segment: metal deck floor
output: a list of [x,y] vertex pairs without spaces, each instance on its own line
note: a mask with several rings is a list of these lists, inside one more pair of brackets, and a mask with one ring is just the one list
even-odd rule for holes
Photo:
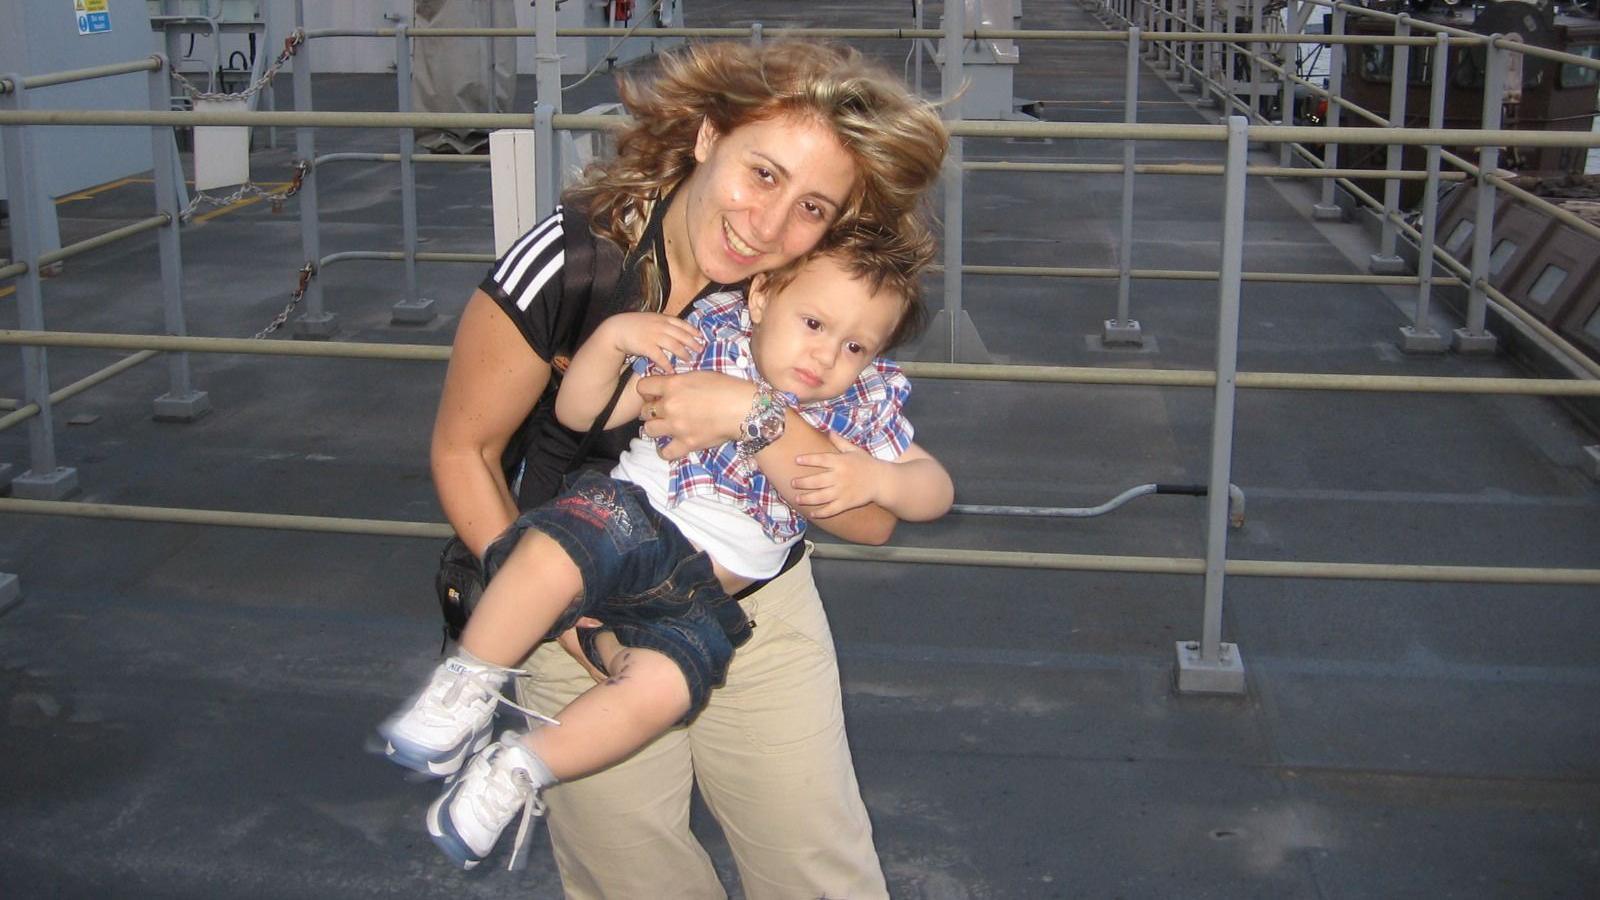
[[[1231,578],[1223,634],[1243,649],[1250,691],[1240,698],[1177,696],[1172,687],[1172,642],[1200,636],[1199,578],[821,562],[817,572],[838,643],[852,747],[893,895],[906,898],[1594,897],[1600,894],[1600,657],[1594,589]],[[420,828],[434,785],[412,783],[362,747],[372,727],[432,664],[439,640],[430,582],[436,542],[0,514],[0,572],[18,573],[25,598],[0,619],[0,897],[547,897],[558,891],[542,834],[527,871],[449,869]],[[1559,405],[1543,399],[1246,392],[1239,399],[1234,480],[1246,492],[1248,523],[1229,540],[1233,558],[1592,568],[1600,541],[1600,488],[1586,476],[1582,445],[1595,443]],[[151,400],[167,388],[159,359],[59,407],[58,449],[89,501],[441,522],[426,470],[427,441],[442,365],[195,355],[194,377],[216,410],[192,425],[151,422]],[[924,444],[952,468],[962,503],[1086,506],[1142,482],[1195,482],[1206,476],[1210,392],[921,380],[909,410]],[[1114,309],[1115,283],[969,276],[965,304],[996,362],[1200,369],[1213,365],[1215,285],[1175,282],[1137,284],[1133,311],[1153,341],[1144,351],[1104,351],[1093,338]],[[1378,288],[1245,285],[1240,370],[1503,376],[1521,372],[1506,358],[1402,358],[1393,343],[1406,315]],[[975,173],[968,178],[967,264],[1114,265],[1120,179]],[[248,337],[282,308],[302,260],[293,205],[287,216],[249,205],[185,230],[183,247],[191,333]],[[1151,496],[1097,520],[1014,521],[955,516],[897,533],[905,545],[1192,557],[1204,554],[1203,503]],[[74,331],[161,331],[155,240],[146,235],[73,262],[45,285],[48,327]],[[421,279],[445,316],[422,328],[388,323],[402,275],[398,264],[354,262],[327,269],[324,289],[344,340],[446,344],[481,266],[422,265]],[[1251,180],[1246,270],[1346,270],[1360,226],[1312,224],[1303,186]],[[1140,178],[1135,265],[1214,267],[1222,194],[1215,180]],[[1044,100],[1051,120],[1110,121],[1120,116],[1121,46],[1024,47],[1015,93]],[[393,167],[342,165],[322,173],[323,252],[399,247]],[[486,252],[492,244],[486,170],[447,166],[419,169],[423,249]],[[149,186],[134,183],[58,207],[65,243],[150,214]],[[1114,142],[967,141],[967,159],[1121,160]],[[393,109],[392,88],[380,77],[319,77],[318,109]],[[799,21],[787,4],[697,3],[693,25]],[[1202,115],[1147,70],[1141,91],[1148,121],[1198,122]],[[839,3],[805,5],[809,24],[907,25],[901,19]],[[105,352],[50,350],[53,381],[62,385],[110,362]],[[1027,28],[1097,28],[1076,4],[1029,5]],[[318,148],[395,151],[392,133],[323,131]],[[1220,159],[1220,144],[1141,147],[1141,161]],[[257,180],[285,178],[293,135],[255,159]],[[734,865],[704,810],[695,819],[735,897]],[[26,428],[0,432],[0,460],[27,465]],[[17,353],[0,352],[0,394],[21,393]],[[609,91],[598,78],[566,100],[577,111]],[[0,298],[0,327],[16,327],[15,298]],[[873,47],[898,67],[903,50]]]

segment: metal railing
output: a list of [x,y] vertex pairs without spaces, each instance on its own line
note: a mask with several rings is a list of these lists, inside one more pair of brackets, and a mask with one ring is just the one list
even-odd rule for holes
[[[1355,192],[1354,171],[1336,166],[1340,144],[1429,147],[1431,168],[1420,175],[1399,170],[1392,149],[1389,168],[1362,176],[1424,180],[1430,189],[1449,176],[1504,187],[1491,159],[1478,168],[1439,150],[1440,145],[1596,147],[1600,135],[1503,130],[1487,115],[1482,129],[1401,128],[1402,117],[1379,121],[1384,129],[1256,124],[1236,115],[1219,125],[1157,125],[1137,122],[1136,89],[1145,45],[1162,48],[1173,73],[1212,92],[1227,85],[1211,77],[1218,43],[1375,43],[1395,47],[1446,46],[1458,36],[1291,36],[1198,29],[1112,32],[1026,32],[962,29],[958,3],[941,31],[895,33],[905,38],[1125,41],[1129,47],[1125,122],[1116,125],[951,121],[952,153],[946,186],[945,279],[953,355],[963,274],[1119,279],[1117,323],[1132,322],[1126,289],[1133,278],[1218,281],[1217,364],[1206,372],[928,363],[906,364],[912,377],[1209,389],[1214,393],[1205,557],[1199,559],[823,546],[820,557],[1084,570],[1204,575],[1205,606],[1190,687],[1232,690],[1237,660],[1220,641],[1224,576],[1476,581],[1493,583],[1600,584],[1600,570],[1367,564],[1228,559],[1226,541],[1235,394],[1237,390],[1366,391],[1600,397],[1600,380],[1434,378],[1237,371],[1238,309],[1243,281],[1274,281],[1418,286],[1420,327],[1430,286],[1461,281],[1486,299],[1505,300],[1483,277],[1486,251],[1465,264],[1433,247],[1429,229],[1413,230],[1384,202],[1359,194],[1384,211],[1396,230],[1421,239],[1427,252],[1456,276],[1244,272],[1242,225],[1247,175],[1258,174],[1321,177],[1330,192],[1336,180]],[[152,109],[145,111],[29,110],[24,102],[29,79],[0,79],[0,125],[11,175],[28,156],[30,127],[97,124],[159,129],[205,125],[287,126],[297,128],[297,153],[308,165],[300,195],[302,245],[310,271],[300,334],[313,337],[332,320],[324,305],[316,270],[346,259],[394,259],[407,263],[407,296],[414,298],[416,262],[486,262],[488,254],[423,254],[416,251],[414,201],[403,200],[405,249],[319,253],[316,165],[367,157],[354,154],[315,155],[315,128],[396,128],[400,152],[370,157],[400,163],[404,199],[412,183],[410,129],[533,127],[544,160],[557,129],[586,130],[620,127],[619,117],[561,115],[541,79],[541,100],[533,114],[419,114],[408,111],[409,91],[400,90],[400,112],[185,112],[165,110],[154,98],[163,73],[143,61],[124,71],[152,71]],[[50,421],[51,404],[162,352],[184,362],[182,388],[187,391],[187,353],[210,352],[435,361],[449,357],[447,348],[190,337],[184,332],[181,295],[169,285],[167,336],[73,334],[48,331],[38,308],[38,268],[48,261],[28,244],[25,206],[13,262],[0,276],[19,278],[20,329],[0,332],[0,342],[24,348],[25,395],[0,428],[30,421],[32,473],[57,471]],[[963,171],[1105,172],[1123,174],[1123,251],[1117,267],[1029,267],[965,265],[960,257]],[[1225,196],[1219,270],[1136,269],[1131,263],[1132,179],[1140,175],[1222,176]],[[0,512],[61,515],[433,537],[447,533],[447,525],[61,502],[24,496],[0,501]],[[1121,165],[1021,165],[963,160],[962,138],[1042,137],[1123,141]],[[61,391],[50,392],[41,350],[52,346],[136,350],[138,354]],[[95,239],[102,243],[161,228],[164,286],[179,264],[175,189],[161,180],[173,168],[157,156],[158,215]],[[1149,140],[1226,143],[1226,161],[1219,166],[1137,164],[1136,142]],[[1287,146],[1315,142],[1329,149],[1323,158],[1301,154],[1322,169],[1249,166],[1246,149],[1254,140]],[[398,60],[409,58],[409,39],[491,29],[405,29],[379,31],[396,39]],[[310,104],[310,61],[303,57],[294,67],[297,103]],[[886,30],[804,29],[794,34],[854,38]],[[1154,25],[1156,4],[1120,0],[1118,6]],[[961,83],[958,52],[944,71],[946,97]],[[1462,168],[1460,175],[1438,172],[1440,158]],[[30,189],[20,182],[7,185],[26,204]],[[1272,70],[1270,61],[1252,58],[1252,71]],[[557,32],[549,27],[529,33],[551,41]],[[546,198],[553,200],[553,172],[547,172]],[[1572,63],[1600,68],[1596,61],[1571,56]],[[1494,55],[1500,43],[1475,37]],[[1192,65],[1195,45],[1203,48],[1201,66]],[[319,30],[305,38],[350,34]]]

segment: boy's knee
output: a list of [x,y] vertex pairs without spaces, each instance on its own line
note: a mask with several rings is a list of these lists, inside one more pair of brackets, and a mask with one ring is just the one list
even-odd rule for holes
[[[621,646],[609,632],[596,636],[597,647],[605,656],[612,681],[638,681],[643,683],[643,690],[653,695],[652,700],[664,709],[688,709],[692,699],[686,675],[677,663],[664,653],[646,648]],[[605,655],[601,642],[607,639],[615,646],[614,652]]]

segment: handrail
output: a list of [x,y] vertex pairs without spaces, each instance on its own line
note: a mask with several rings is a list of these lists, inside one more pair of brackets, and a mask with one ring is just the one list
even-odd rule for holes
[[[22,77],[22,87],[31,90],[51,86],[139,72],[156,71],[163,67],[162,57],[153,55],[143,59],[72,70],[67,70]],[[0,94],[12,93],[17,89],[10,78],[0,78]]]
[[[98,519],[403,537],[439,540],[454,534],[449,524],[272,513],[250,513],[219,510],[0,498],[0,514],[54,515]],[[1205,560],[1196,558],[978,550],[959,548],[879,547],[820,542],[815,545],[815,556],[821,559],[1170,575],[1197,575],[1205,572]],[[1231,559],[1224,562],[1226,575],[1246,577],[1347,580],[1390,580],[1459,583],[1573,585],[1600,585],[1600,569],[1347,563],[1318,561]]]
[[[0,345],[233,353],[238,354],[427,361],[446,361],[451,349],[443,346],[341,342],[267,341],[238,338],[12,330],[0,330]],[[1369,392],[1391,393],[1412,391],[1424,393],[1566,396],[1600,396],[1600,380],[1363,375],[1275,372],[1239,372],[1237,386],[1255,389]],[[906,362],[901,364],[908,375],[930,379],[1171,387],[1214,387],[1216,375],[1210,371]]]
[[[442,127],[467,128],[532,127],[533,116],[526,114],[411,113],[332,111],[218,111],[30,110],[0,110],[0,126],[21,125],[68,126],[96,125],[193,127],[198,125],[281,127],[383,128]],[[1250,141],[1379,145],[1396,144],[1418,145],[1441,144],[1511,147],[1600,147],[1600,133],[1568,131],[1550,132],[1519,130],[1329,127],[1282,125],[1250,125],[1248,137]],[[970,137],[1018,137],[1115,140],[1138,139],[1219,143],[1226,139],[1226,125],[1016,122],[960,120],[949,123],[951,135]],[[570,130],[601,130],[625,127],[626,117],[606,115],[556,115],[551,118],[555,128]]]

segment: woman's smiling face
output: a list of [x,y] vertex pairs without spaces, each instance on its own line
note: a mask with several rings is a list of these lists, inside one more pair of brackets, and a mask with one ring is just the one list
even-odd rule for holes
[[810,251],[836,222],[858,179],[857,167],[835,135],[817,120],[805,117],[781,116],[744,124],[724,134],[703,122],[695,145],[696,168],[685,183],[683,235],[699,273],[673,271],[674,276],[730,284],[779,267]]

